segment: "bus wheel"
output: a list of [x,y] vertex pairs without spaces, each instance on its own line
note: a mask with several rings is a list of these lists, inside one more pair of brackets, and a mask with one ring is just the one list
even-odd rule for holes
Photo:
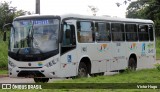
[[35,83],[47,83],[49,80],[49,78],[34,78]]
[[100,72],[102,73],[98,73],[90,74],[91,77],[102,76],[104,75],[104,72]]
[[92,77],[96,77],[96,74],[88,74]]
[[88,75],[87,68],[85,64],[86,63],[80,62],[78,72],[78,76],[76,76],[81,78],[82,77],[87,77]]
[[129,60],[129,64],[128,68],[133,71],[137,70],[136,69],[136,63],[135,59],[131,57]]
[[102,72],[97,74],[100,76],[103,76],[104,74],[104,72]]

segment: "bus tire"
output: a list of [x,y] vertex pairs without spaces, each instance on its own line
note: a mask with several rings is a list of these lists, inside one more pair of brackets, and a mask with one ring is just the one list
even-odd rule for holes
[[49,78],[34,78],[35,83],[47,83],[49,80]]
[[97,74],[100,76],[103,76],[104,74],[104,72],[102,72]]
[[88,73],[86,65],[84,62],[80,62],[79,66],[78,73],[77,77],[81,78],[82,77],[87,77],[88,75]]
[[92,77],[96,77],[96,76],[95,72],[94,74],[88,74]]
[[90,74],[91,77],[103,76],[104,74],[104,72],[100,72],[102,73],[98,73]]
[[136,63],[135,59],[131,57],[129,60],[129,65],[128,66],[129,70],[135,71],[136,69]]

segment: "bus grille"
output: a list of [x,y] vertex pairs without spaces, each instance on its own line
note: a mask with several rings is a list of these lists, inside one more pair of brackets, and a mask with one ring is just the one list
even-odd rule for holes
[[25,77],[29,78],[40,77],[44,77],[46,76],[39,71],[21,71],[18,73],[18,77]]

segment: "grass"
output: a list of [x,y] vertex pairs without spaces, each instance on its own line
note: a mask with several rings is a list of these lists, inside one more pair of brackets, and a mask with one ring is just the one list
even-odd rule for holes
[[[159,77],[160,73],[160,70],[156,69],[143,69],[145,70],[140,70],[132,72],[127,72],[120,74],[113,75],[109,76],[101,76],[88,78],[84,78],[71,80],[64,80],[56,81],[53,83],[74,83],[72,84],[77,83],[160,83],[160,75]],[[51,92],[49,91],[56,92],[159,92],[160,90],[160,89],[45,89],[41,90],[11,90],[9,91],[18,92],[22,91],[25,92]],[[0,90],[0,91],[7,92],[10,90]],[[158,87],[158,84],[157,85]]]
[[0,74],[8,74],[8,70],[0,70]]
[[0,68],[3,69],[7,69],[7,64],[8,52],[8,48],[7,47],[9,46],[5,45],[8,43],[1,41],[0,42]]
[[101,76],[89,78],[83,78],[79,79],[69,80],[55,81],[58,83],[94,83],[92,82],[97,83],[160,83],[160,70],[156,69],[144,69],[142,70],[141,70],[130,72],[127,73],[127,72],[120,74],[118,74],[110,76]]
[[160,59],[160,37],[157,37],[156,40],[156,58],[159,59]]

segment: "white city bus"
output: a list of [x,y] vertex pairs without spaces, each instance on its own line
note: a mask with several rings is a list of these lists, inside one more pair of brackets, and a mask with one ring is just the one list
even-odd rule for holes
[[[154,25],[153,21],[149,20],[135,19],[119,18],[115,18],[102,16],[87,16],[70,14],[70,15],[57,16],[47,15],[40,15],[24,16],[18,17],[14,19],[11,25],[10,43],[9,46],[8,59],[9,77],[25,77],[34,78],[35,82],[48,82],[49,78],[59,77],[72,78],[77,76],[80,77],[87,77],[89,73],[90,76],[103,75],[107,71],[120,71],[129,68],[133,69],[152,68],[156,58],[155,42]],[[4,39],[6,37],[4,34]]]

